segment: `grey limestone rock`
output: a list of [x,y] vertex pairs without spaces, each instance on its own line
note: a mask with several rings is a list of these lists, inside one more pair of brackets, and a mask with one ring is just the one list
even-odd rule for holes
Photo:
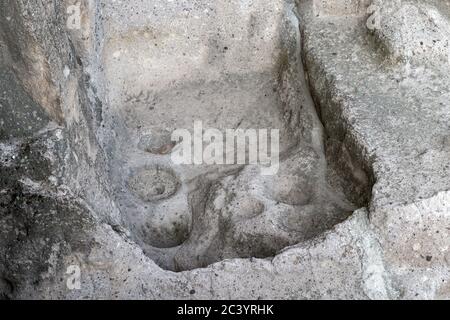
[[[447,1],[323,0],[198,1],[174,0],[82,0],[46,1],[4,0],[0,5],[0,275],[0,299],[427,299],[450,298],[449,237],[450,196],[449,61],[450,6]],[[178,164],[170,157],[186,140],[172,141],[172,133],[179,128],[191,132],[198,121],[202,121],[201,135],[209,130],[277,129],[280,137],[279,170],[273,175],[263,175],[263,164]],[[79,286],[74,287],[74,270],[79,270]]]

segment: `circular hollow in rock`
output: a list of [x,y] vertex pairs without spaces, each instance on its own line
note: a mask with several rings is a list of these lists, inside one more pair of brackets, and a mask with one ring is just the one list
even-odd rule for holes
[[180,187],[180,182],[173,172],[167,169],[162,168],[155,166],[157,167],[143,168],[136,172],[130,179],[128,185],[130,190],[143,201],[148,202],[152,202],[166,199],[174,195]]
[[138,227],[141,232],[142,241],[147,244],[156,248],[171,248],[180,245],[186,241],[189,236],[191,228],[191,217],[189,209],[187,207],[187,203],[183,203],[183,198],[181,197],[173,202],[168,203],[168,206],[160,207],[158,211],[143,224]]
[[241,215],[248,219],[251,219],[263,213],[265,209],[265,208],[264,204],[260,201],[252,197],[246,196],[248,197],[243,198],[239,200],[239,204],[237,204],[238,209]]
[[153,132],[149,134],[143,135],[140,139],[138,146],[140,150],[154,154],[165,155],[170,153],[174,147],[176,143],[171,140],[171,133],[166,130],[159,130]]

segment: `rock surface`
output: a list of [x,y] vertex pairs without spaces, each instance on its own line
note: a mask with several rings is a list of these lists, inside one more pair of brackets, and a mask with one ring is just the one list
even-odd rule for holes
[[[42,298],[71,299],[107,298],[120,299],[425,299],[450,298],[450,253],[448,244],[450,207],[449,58],[450,6],[440,1],[292,0],[230,1],[140,0],[19,1],[1,3],[0,143],[0,299]],[[260,165],[177,165],[169,157],[177,145],[169,137],[174,129],[193,129],[195,121],[202,121],[204,129],[236,129],[267,128],[280,130],[280,167],[277,175],[261,175]],[[73,287],[75,270],[79,270],[79,286]],[[73,18],[78,27],[67,22]]]

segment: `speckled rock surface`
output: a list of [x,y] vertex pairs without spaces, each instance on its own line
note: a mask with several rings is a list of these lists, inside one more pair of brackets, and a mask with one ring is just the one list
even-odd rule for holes
[[[0,299],[427,299],[450,298],[449,268],[450,196],[449,63],[447,58],[450,8],[444,1],[320,0],[203,1],[69,0],[55,2],[3,1],[0,12],[0,237]],[[206,128],[229,129],[268,128],[280,130],[280,170],[274,175],[261,175],[259,165],[176,165],[169,155],[178,146],[169,138],[173,129],[192,129],[197,120]],[[79,27],[73,28],[66,21],[79,11]]]
[[[448,226],[441,218],[449,212],[446,208],[449,170],[447,141],[449,136],[448,118],[450,107],[448,103],[448,60],[444,59],[443,46],[437,42],[445,42],[444,32],[448,23],[448,8],[441,3],[406,1],[395,3],[384,1],[373,2],[379,7],[379,27],[374,30],[366,29],[366,18],[341,16],[330,19],[314,19],[311,2],[305,1],[300,4],[302,18],[303,50],[312,92],[329,136],[338,141],[329,141],[344,158],[350,152],[363,169],[353,173],[354,179],[368,178],[373,185],[370,203],[370,219],[376,229],[385,255],[384,262],[392,279],[397,283],[400,297],[414,298],[419,297],[426,298],[441,297],[446,288],[448,263],[444,258],[447,253]],[[425,16],[435,17],[436,21]]]

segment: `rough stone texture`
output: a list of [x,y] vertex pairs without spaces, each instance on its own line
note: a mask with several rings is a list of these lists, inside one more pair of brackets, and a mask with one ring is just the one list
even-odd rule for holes
[[[229,299],[425,299],[450,298],[449,208],[449,69],[447,57],[450,7],[441,1],[314,1],[310,0],[214,1],[125,1],[81,0],[81,30],[66,29],[67,7],[78,1],[18,1],[1,2],[0,136],[0,298]],[[176,128],[192,129],[195,120],[201,120],[205,128],[272,128],[281,130],[281,168],[275,176],[262,176],[258,166],[173,165],[169,153],[176,147],[169,135]],[[68,266],[81,267],[81,289],[72,291],[67,285]],[[374,8],[380,19],[375,29],[367,27]]]
[[404,62],[428,64],[438,63],[436,64],[448,63],[449,59],[449,44],[450,26],[447,18],[435,7],[430,6],[426,4],[414,4],[404,3],[402,6],[400,1],[396,6],[385,8],[381,13],[382,18],[380,28],[375,28],[374,33],[385,53],[391,60],[400,60]]
[[[448,187],[448,122],[448,61],[442,58],[442,48],[432,47],[429,53],[425,53],[423,38],[433,33],[437,40],[443,34],[436,31],[436,27],[430,19],[419,19],[420,15],[439,17],[440,25],[448,25],[448,8],[430,3],[403,1],[399,4],[376,2],[383,9],[380,13],[380,28],[372,32],[365,28],[366,19],[351,18],[343,16],[330,20],[315,19],[308,12],[312,13],[310,2],[304,1],[301,6],[304,57],[313,94],[319,107],[322,120],[331,138],[340,140],[341,148],[347,150],[362,166],[374,184],[370,204],[370,216],[383,249],[383,260],[400,298],[442,298],[446,288],[448,263],[442,258],[448,250],[444,244],[448,233],[447,224],[441,219],[448,211],[445,206]],[[418,51],[414,56],[409,53]]]

